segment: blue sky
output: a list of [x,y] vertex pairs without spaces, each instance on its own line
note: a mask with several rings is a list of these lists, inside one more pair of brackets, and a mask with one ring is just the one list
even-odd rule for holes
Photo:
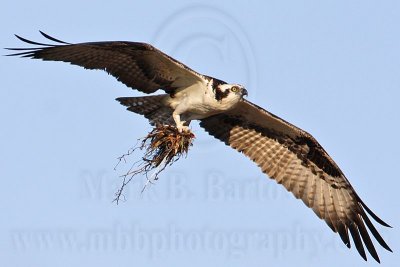
[[[290,266],[376,266],[371,257],[366,264],[354,249],[348,250],[334,233],[307,208],[279,185],[262,174],[256,166],[243,156],[206,135],[195,123],[192,127],[198,137],[187,158],[180,161],[166,171],[155,185],[140,193],[145,179],[138,176],[126,191],[126,201],[117,206],[112,200],[120,181],[119,176],[130,167],[127,163],[113,170],[117,157],[124,153],[151,129],[145,119],[127,111],[115,101],[115,97],[139,95],[103,72],[86,70],[60,62],[44,62],[17,58],[1,57],[0,64],[2,76],[0,115],[1,208],[0,233],[1,266]],[[399,261],[398,250],[400,244],[398,192],[399,180],[396,168],[399,164],[400,66],[400,3],[396,1],[232,1],[106,1],[33,1],[8,1],[2,4],[0,47],[18,47],[24,45],[13,37],[14,33],[38,41],[42,40],[38,29],[69,42],[124,40],[149,42],[200,72],[247,86],[250,100],[313,134],[340,166],[361,197],[377,214],[395,228],[389,229],[376,225],[395,253],[390,253],[376,245],[383,266],[394,266]],[[136,153],[127,161],[131,163],[141,155]]]

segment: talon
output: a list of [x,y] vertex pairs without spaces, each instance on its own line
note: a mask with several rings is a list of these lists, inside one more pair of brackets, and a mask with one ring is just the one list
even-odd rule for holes
[[[190,131],[189,127],[184,125],[185,123],[186,125],[187,121],[180,120],[180,115],[175,113],[172,114],[174,120],[176,124],[176,126],[179,132],[182,133],[184,131]],[[189,122],[190,124],[190,121]]]
[[190,130],[188,126],[180,125],[178,126],[177,127],[178,130],[181,134],[183,131],[187,131],[186,132]]

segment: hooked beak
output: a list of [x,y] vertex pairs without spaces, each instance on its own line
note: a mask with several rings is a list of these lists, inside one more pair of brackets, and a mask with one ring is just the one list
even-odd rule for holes
[[242,97],[247,96],[248,96],[248,92],[244,87],[242,90]]

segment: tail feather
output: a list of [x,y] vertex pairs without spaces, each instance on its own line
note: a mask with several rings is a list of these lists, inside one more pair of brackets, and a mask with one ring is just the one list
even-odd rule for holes
[[149,120],[151,125],[159,124],[166,125],[174,125],[175,123],[172,117],[173,110],[171,108],[164,105],[163,101],[167,94],[150,96],[138,97],[121,97],[116,99],[121,104],[127,107],[127,110],[143,115]]

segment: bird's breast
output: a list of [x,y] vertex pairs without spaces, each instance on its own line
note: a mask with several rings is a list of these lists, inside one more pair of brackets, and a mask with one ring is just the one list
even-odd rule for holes
[[173,109],[178,111],[178,113],[183,114],[192,119],[202,119],[228,110],[234,106],[234,103],[226,101],[217,101],[213,92],[209,92],[206,88],[196,85],[177,91],[172,98],[170,96],[167,100],[168,105]]

